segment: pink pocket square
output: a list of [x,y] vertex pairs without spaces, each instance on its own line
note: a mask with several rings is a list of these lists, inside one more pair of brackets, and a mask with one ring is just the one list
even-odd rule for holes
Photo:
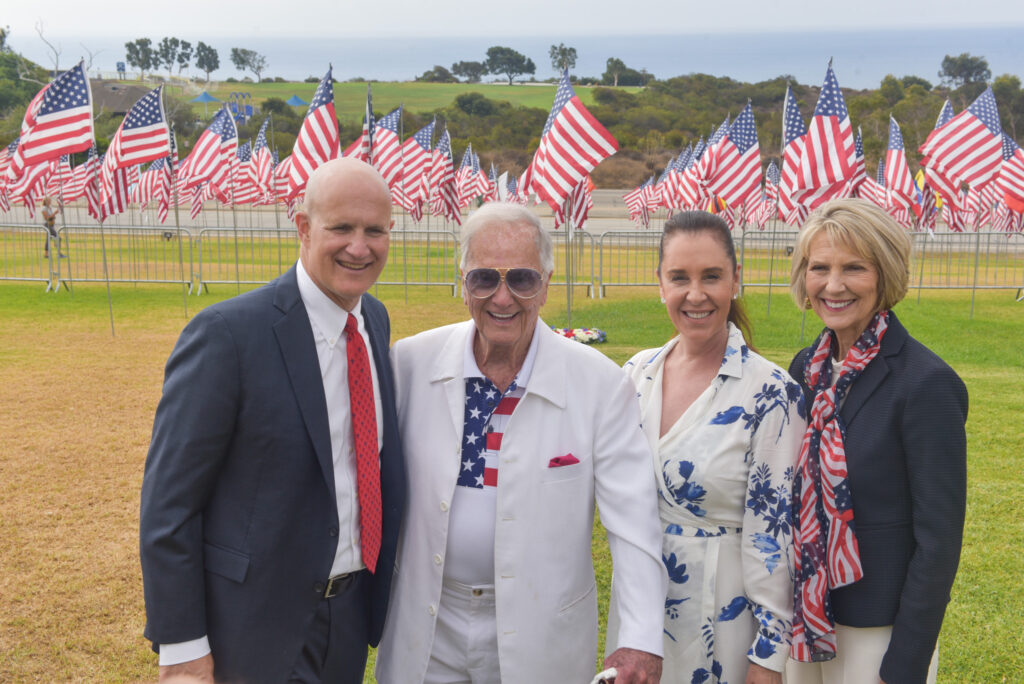
[[570,453],[566,454],[566,455],[553,458],[549,461],[548,467],[553,468],[571,465],[579,463],[579,459],[574,456]]

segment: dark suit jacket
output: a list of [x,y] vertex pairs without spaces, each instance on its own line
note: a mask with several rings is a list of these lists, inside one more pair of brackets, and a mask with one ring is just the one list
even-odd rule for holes
[[[142,489],[140,543],[147,618],[146,635],[154,644],[182,642],[209,635],[218,679],[282,683],[296,661],[330,571],[338,541],[338,519],[327,410],[314,339],[293,268],[267,286],[204,309],[184,329],[166,367],[163,396],[156,413]],[[385,306],[367,294],[362,298],[362,312],[372,347],[382,399],[383,448],[381,454],[383,537],[369,615],[352,617],[368,621],[372,646],[379,641],[386,612],[405,490],[405,478],[394,406],[394,389],[388,351],[390,328]]]
[[[879,674],[888,684],[924,683],[958,565],[964,520],[966,491],[966,448],[965,425],[969,401],[964,383],[947,364],[911,336],[893,314],[879,352],[852,385],[839,414],[846,425],[845,446],[855,524],[864,577],[855,584],[830,592],[837,623],[855,627],[894,626],[889,646]],[[795,356],[788,372],[801,384],[810,407],[813,398],[804,380],[804,366],[812,350],[807,347]]]

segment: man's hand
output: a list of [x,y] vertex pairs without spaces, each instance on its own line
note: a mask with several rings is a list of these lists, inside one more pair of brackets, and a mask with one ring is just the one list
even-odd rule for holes
[[782,684],[782,676],[780,672],[773,671],[755,663],[751,663],[746,674],[745,684]]
[[614,680],[615,684],[657,684],[660,680],[662,669],[662,658],[653,654],[638,650],[626,648],[619,648],[604,660],[603,667],[608,668],[612,667],[616,668],[618,674]]
[[190,684],[195,683],[214,684],[214,663],[212,654],[208,654],[200,658],[182,663],[168,666],[159,666],[159,682],[171,684]]

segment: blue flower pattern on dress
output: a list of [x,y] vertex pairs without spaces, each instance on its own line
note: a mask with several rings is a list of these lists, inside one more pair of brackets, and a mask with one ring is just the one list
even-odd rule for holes
[[[665,606],[665,682],[676,684],[742,682],[751,661],[780,670],[787,654],[791,615],[783,610],[792,595],[792,528],[791,496],[797,452],[806,426],[807,413],[800,387],[781,369],[749,350],[736,327],[730,325],[730,335],[719,374],[703,397],[654,445],[661,476],[659,494],[664,533],[663,560],[670,581]],[[625,367],[636,384],[643,409],[657,395],[659,407],[663,363],[674,341],[664,348],[639,353]],[[718,584],[717,594],[729,598],[708,603],[706,591]],[[695,640],[703,644],[703,654],[688,648]],[[658,415],[653,409],[642,418],[646,424]],[[712,556],[705,555],[713,544],[722,549]],[[707,577],[712,572],[718,577],[709,586]]]

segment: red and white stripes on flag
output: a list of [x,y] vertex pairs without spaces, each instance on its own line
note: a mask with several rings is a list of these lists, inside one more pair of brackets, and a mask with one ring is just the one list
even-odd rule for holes
[[373,160],[373,165],[380,173],[392,190],[401,181],[403,168],[401,142],[399,137],[402,111],[401,106],[377,121],[374,129]]
[[761,178],[761,163],[757,133],[751,103],[746,106],[731,124],[727,133],[715,147],[714,171],[708,179],[708,188],[731,205],[739,207],[749,200],[753,202],[759,190]]
[[894,118],[890,115],[888,145],[885,160],[885,178],[888,195],[887,207],[892,210],[911,208],[915,203],[916,190],[907,162],[902,135],[898,124]]
[[[532,188],[553,210],[557,211],[571,191],[603,160],[618,151],[618,142],[590,113],[575,94],[566,69],[561,78],[553,105],[541,137],[540,143],[532,162]],[[521,187],[521,192],[529,189]]]
[[430,206],[432,215],[442,217],[457,224],[461,224],[461,217],[458,204],[457,189],[456,190],[450,137],[446,128],[440,137],[432,155],[432,165],[430,178],[431,194]]
[[1024,153],[1012,138],[1004,132],[1002,136],[1002,160],[998,175],[995,180],[996,189],[1001,193],[1009,196],[1020,202],[1024,202]]
[[431,152],[435,122],[431,121],[403,143],[401,149],[404,166],[404,172],[400,175],[401,181],[393,188],[392,201],[412,214],[415,220],[419,220],[422,215],[421,205],[427,196],[432,157]]
[[987,88],[967,109],[952,118],[949,122],[934,129],[919,150],[922,157],[921,164],[927,168],[933,168],[950,181],[955,189],[962,183],[980,187],[990,181],[998,171],[1002,158],[1002,134],[995,99],[991,88]]
[[831,65],[829,65],[805,141],[800,159],[793,198],[812,211],[829,200],[841,195],[849,179],[854,175],[856,157],[855,142],[847,108]]
[[783,113],[783,140],[784,144],[782,164],[780,171],[779,201],[780,213],[788,225],[801,225],[806,218],[809,211],[794,196],[800,171],[800,163],[803,153],[807,130],[791,87],[787,85]]
[[317,88],[298,135],[291,156],[292,161],[289,170],[288,198],[294,198],[302,192],[308,179],[316,168],[328,161],[341,156],[339,133],[334,104],[332,76],[332,68],[329,68]]
[[214,117],[210,124],[197,140],[192,151],[180,165],[178,175],[185,189],[209,182],[226,187],[231,169],[232,160],[236,158],[237,144],[237,130],[233,119],[227,108],[223,107]]
[[21,177],[26,169],[58,158],[62,155],[87,150],[94,144],[91,88],[82,61],[45,86],[31,101],[25,113],[16,149],[12,151],[7,171],[8,178],[13,181]]

